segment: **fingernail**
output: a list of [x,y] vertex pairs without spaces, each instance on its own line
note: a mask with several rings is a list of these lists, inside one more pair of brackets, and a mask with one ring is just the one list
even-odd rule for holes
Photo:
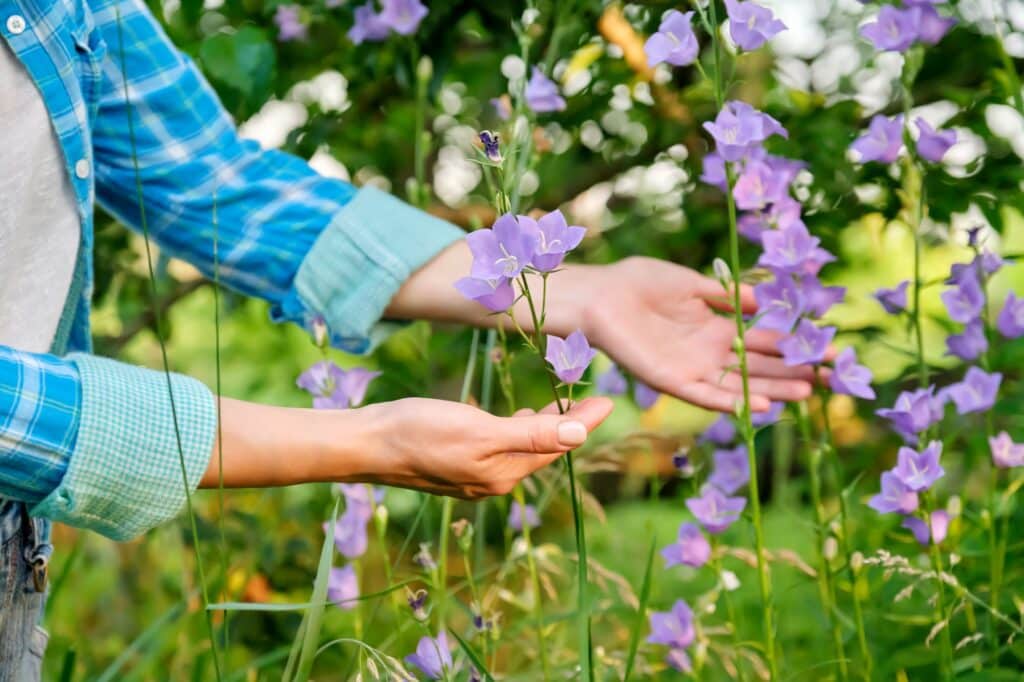
[[584,443],[588,435],[586,427],[582,422],[576,421],[566,421],[558,424],[558,441],[564,446],[574,447]]

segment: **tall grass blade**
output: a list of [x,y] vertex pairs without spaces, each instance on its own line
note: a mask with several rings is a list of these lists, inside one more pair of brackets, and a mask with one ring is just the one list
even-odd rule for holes
[[449,633],[453,635],[458,642],[460,646],[470,660],[477,672],[481,675],[483,680],[493,682],[494,679],[481,659],[469,643],[464,640],[455,630],[449,628]]
[[652,536],[650,547],[648,552],[644,575],[641,587],[638,606],[636,616],[630,636],[628,651],[623,679],[624,682],[628,682],[634,665],[639,644],[640,636],[646,622],[645,616],[651,588],[652,570],[657,541],[656,536]]
[[[142,178],[138,156],[133,111],[129,94],[125,50],[124,29],[119,5],[115,7],[122,88],[125,103],[129,142],[132,154],[136,196],[139,210],[139,221],[144,243],[155,332],[161,352],[162,364],[166,380],[169,400],[185,495],[202,598],[204,606],[210,603],[206,577],[201,555],[198,527],[188,480],[178,416],[175,402],[166,346],[161,329],[162,323],[150,237],[142,188]],[[221,671],[217,644],[210,611],[204,611],[214,664],[216,679],[221,681]]]
[[[333,533],[325,533],[318,569],[311,600],[312,604],[306,615],[306,626],[302,638],[302,645],[296,671],[295,680],[302,682],[308,681],[318,646],[322,618],[326,603],[329,575],[333,560],[334,542]],[[329,528],[334,528],[337,521],[340,502],[336,501]]]

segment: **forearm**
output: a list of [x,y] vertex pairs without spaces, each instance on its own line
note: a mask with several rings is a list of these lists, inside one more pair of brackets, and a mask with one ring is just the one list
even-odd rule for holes
[[[505,315],[491,313],[478,303],[466,298],[455,289],[454,282],[470,273],[472,256],[465,240],[460,240],[441,252],[408,279],[393,298],[385,313],[388,317],[398,319],[424,319],[465,324],[481,327],[494,327],[500,323],[508,327],[512,324]],[[545,331],[564,336],[583,326],[585,314],[584,308],[589,296],[599,284],[600,267],[568,264],[550,276]],[[526,299],[520,299],[512,309],[517,322],[525,331],[533,331],[532,317]],[[526,275],[539,313],[542,281],[539,275]]]
[[353,482],[369,480],[380,473],[381,466],[376,460],[380,449],[371,444],[377,421],[372,410],[321,410],[275,407],[224,398],[221,403],[219,432],[205,473],[200,483],[201,488],[217,488],[223,477],[223,485],[228,488],[280,486],[319,481]]

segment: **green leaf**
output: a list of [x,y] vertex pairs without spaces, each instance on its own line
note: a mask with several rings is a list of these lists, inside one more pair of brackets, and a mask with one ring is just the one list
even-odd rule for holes
[[[312,605],[306,614],[304,631],[302,635],[302,643],[296,671],[295,680],[302,682],[308,681],[316,653],[319,639],[321,623],[326,601],[329,575],[333,560],[334,541],[332,534],[326,533],[324,539],[311,601]],[[329,527],[333,528],[336,524],[340,502],[336,500]]]
[[241,109],[248,114],[258,109],[271,95],[276,63],[275,51],[265,31],[252,26],[245,26],[233,33],[219,33],[203,40],[199,53],[205,73],[221,85],[226,86],[239,94],[233,99],[228,92],[221,91],[229,109]]
[[[281,612],[307,610],[316,606],[325,607],[333,603],[328,601],[320,602],[309,601],[309,602],[272,603],[248,602],[225,602],[210,604],[207,608],[212,611],[238,611],[261,612]],[[349,601],[368,601],[388,594],[418,581],[418,579],[410,579],[393,585],[383,590],[360,596]]]
[[494,679],[481,659],[469,644],[460,636],[453,629],[449,628],[449,632],[453,635],[477,671],[482,676],[484,680],[489,680],[493,682]]

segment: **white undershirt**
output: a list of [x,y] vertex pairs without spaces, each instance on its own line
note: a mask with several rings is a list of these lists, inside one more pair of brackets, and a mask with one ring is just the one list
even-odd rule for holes
[[4,41],[0,38],[0,344],[31,352],[47,352],[53,342],[74,271],[81,230],[74,193],[65,168],[64,158],[43,100],[29,74]]

